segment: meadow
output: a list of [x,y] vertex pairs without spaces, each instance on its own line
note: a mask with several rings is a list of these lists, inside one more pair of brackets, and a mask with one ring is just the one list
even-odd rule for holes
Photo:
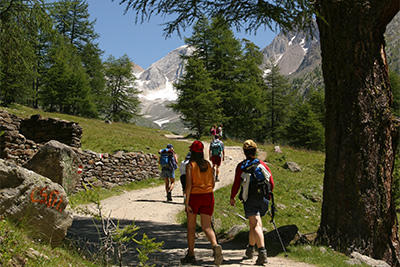
[[[275,202],[278,210],[275,216],[276,227],[295,224],[298,228],[300,233],[314,236],[318,229],[322,201],[325,153],[306,150],[300,150],[285,146],[281,146],[283,154],[273,153],[274,146],[269,144],[262,144],[259,148],[267,152],[267,156],[264,160],[268,163],[275,181]],[[175,140],[173,141],[165,137],[166,131],[136,126],[132,124],[116,123],[108,124],[100,120],[77,117],[63,114],[49,113],[24,107],[20,105],[2,109],[21,117],[29,117],[34,114],[39,114],[44,118],[58,118],[76,122],[83,128],[82,149],[105,153],[113,153],[120,150],[125,151],[142,151],[149,153],[157,154],[159,149],[164,147],[169,143],[173,144],[176,152],[180,155],[185,155],[188,150],[188,143]],[[43,256],[30,260],[29,266],[42,266],[46,265],[61,266],[97,266],[95,262],[90,261],[83,256],[80,249],[67,239],[61,247],[53,249],[45,244],[35,242],[29,238],[29,232],[21,225],[17,227],[6,220],[0,218],[0,264],[7,265],[11,259],[23,261],[27,257],[27,252],[32,248]],[[293,241],[287,248],[288,256],[295,260],[314,264],[318,266],[351,266],[346,262],[349,258],[326,247],[320,247],[313,244],[297,244]],[[235,213],[243,214],[242,205],[230,206],[227,200],[230,194],[230,186],[219,189],[215,194],[216,202],[222,203],[215,208],[215,219],[221,221],[221,225],[218,229],[218,235],[223,237],[232,226],[244,223]],[[121,187],[115,188],[112,191],[97,189],[102,199],[115,194],[120,194],[125,191],[157,185],[161,185],[164,182],[156,178]],[[293,173],[283,167],[286,161],[294,161],[301,167],[302,171]],[[85,197],[81,195],[74,195],[69,197],[73,203],[82,203]],[[269,216],[265,216],[263,223],[269,231],[274,229]],[[242,140],[226,140],[225,145],[240,145]],[[185,217],[183,212],[178,215],[178,219],[185,225]],[[244,231],[237,236],[238,240],[247,238]],[[277,250],[278,256],[285,256],[278,246]]]

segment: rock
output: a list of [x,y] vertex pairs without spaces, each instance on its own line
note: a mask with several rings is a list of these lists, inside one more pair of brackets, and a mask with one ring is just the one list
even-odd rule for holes
[[384,261],[380,260],[377,260],[361,254],[357,252],[352,252],[350,255],[352,258],[370,266],[379,267],[390,267],[390,265]]
[[236,225],[229,229],[227,233],[228,237],[234,237],[241,231],[247,227],[247,225],[243,224],[239,225]]
[[279,146],[275,146],[274,148],[274,152],[277,153],[283,153]]
[[68,146],[55,140],[51,140],[42,146],[38,152],[28,161],[22,166],[44,176],[63,186],[67,193],[73,192],[78,184],[80,179],[80,174],[78,174],[78,170],[82,163],[80,159],[72,149]]
[[66,235],[68,230],[72,224],[73,218],[71,211],[67,210],[68,200],[66,193],[62,186],[39,174],[6,161],[0,159],[0,217],[4,216],[12,221],[25,222],[25,226],[32,230],[32,237],[38,239],[48,242],[53,246],[58,246]]
[[[289,244],[295,237],[298,232],[298,227],[295,225],[286,225],[278,228],[278,231],[284,245],[289,245]],[[278,236],[276,230],[273,230],[265,235],[265,242],[268,243],[280,243],[279,237]]]
[[286,162],[284,166],[285,169],[289,169],[292,172],[300,172],[301,170],[300,166],[294,162]]

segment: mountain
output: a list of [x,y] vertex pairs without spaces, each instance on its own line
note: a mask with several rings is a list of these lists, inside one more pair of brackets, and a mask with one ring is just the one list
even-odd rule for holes
[[[194,49],[187,46],[182,46],[170,52],[165,57],[154,63],[148,69],[144,70],[137,66],[133,70],[137,78],[137,84],[140,91],[140,100],[142,104],[143,119],[137,122],[138,124],[155,127],[169,130],[173,132],[184,134],[189,132],[179,120],[179,116],[166,106],[177,99],[177,95],[173,85],[184,73],[184,66],[181,55],[191,55]],[[280,68],[282,74],[286,75],[292,81],[296,81],[295,89],[300,90],[300,93],[305,93],[310,86],[323,86],[323,81],[321,67],[321,54],[319,42],[319,32],[316,30],[313,38],[307,38],[306,33],[298,32],[280,33],[274,38],[272,42],[261,50],[264,56],[263,63],[261,67],[265,69],[270,63],[277,64]],[[388,26],[385,34],[387,43],[386,49],[390,68],[394,70],[400,74],[400,58],[399,54],[400,48],[400,36],[399,32],[400,26],[400,14],[398,14]]]

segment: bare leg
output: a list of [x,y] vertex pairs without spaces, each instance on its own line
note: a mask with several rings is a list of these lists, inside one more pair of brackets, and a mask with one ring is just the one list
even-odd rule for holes
[[249,244],[251,245],[255,245],[256,243],[258,248],[266,246],[264,244],[264,236],[262,226],[262,221],[260,216],[258,215],[254,215],[256,216],[250,216],[249,219],[250,232],[249,233]]
[[212,245],[218,244],[217,243],[215,233],[213,229],[212,230],[211,219],[211,215],[201,214],[201,226],[204,233],[205,233],[207,238],[211,244]]
[[187,213],[187,240],[189,252],[189,255],[194,255],[195,238],[196,220],[196,214],[191,213]]

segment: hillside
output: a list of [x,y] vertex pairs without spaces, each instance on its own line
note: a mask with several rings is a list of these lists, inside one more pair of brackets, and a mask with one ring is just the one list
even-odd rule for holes
[[[260,148],[266,152],[266,161],[270,166],[276,184],[275,193],[275,200],[278,208],[278,212],[275,219],[278,226],[295,224],[299,229],[300,233],[314,233],[318,227],[322,196],[322,186],[324,154],[320,152],[316,152],[301,150],[295,150],[289,147],[282,147],[284,154],[274,153],[273,146],[260,144]],[[156,154],[158,149],[169,143],[173,144],[179,155],[185,155],[188,150],[188,143],[177,140],[172,140],[165,137],[166,132],[132,125],[119,123],[107,124],[101,121],[39,111],[19,106],[8,108],[9,112],[22,117],[28,117],[34,114],[40,114],[44,117],[55,117],[78,122],[83,128],[83,149],[90,149],[97,152],[112,152],[117,150],[132,151],[141,150]],[[228,202],[230,190],[229,181],[233,177],[232,168],[241,156],[228,155],[223,167],[227,179],[223,184],[229,186],[220,188],[216,193],[216,201],[219,203],[216,208],[216,219],[219,223],[217,227],[219,233],[224,237],[232,226],[242,224],[242,220],[233,214],[243,212],[241,204],[232,209]],[[294,243],[287,248],[290,259],[312,263],[316,263],[321,266],[349,266],[346,262],[349,258],[325,248],[321,248],[308,245],[296,245]],[[51,256],[55,255],[47,247],[36,244],[34,249],[47,256],[48,260],[44,259],[39,263],[54,264],[58,266],[67,266],[67,264],[54,261]],[[282,167],[286,161],[294,161],[302,167],[302,172],[292,173]],[[176,200],[176,207],[180,207],[181,199],[179,181],[173,195]],[[270,248],[271,256],[282,255],[279,243]],[[227,147],[233,146],[232,151],[240,150],[241,142],[225,141]],[[13,237],[14,246],[22,247],[23,244],[30,244],[22,239]],[[129,205],[136,205],[147,203],[159,205],[158,201],[140,201],[132,202],[132,197]],[[0,242],[0,251],[11,253],[5,245],[10,242]],[[273,229],[266,215],[264,223],[269,232]],[[1,223],[0,233],[4,233],[8,227]],[[233,265],[239,258],[230,253]],[[154,222],[152,230],[163,228]],[[179,246],[177,257],[184,249]],[[75,266],[84,266],[87,264],[74,263]],[[18,252],[27,251],[27,246]],[[79,259],[82,255],[78,254],[74,256]],[[206,260],[208,255],[202,254]],[[93,223],[87,221],[87,226]],[[184,241],[180,241],[184,247]],[[279,260],[279,256],[273,259]],[[244,237],[238,236],[239,240]],[[71,263],[77,260],[70,260]],[[162,197],[163,195],[152,198]]]

